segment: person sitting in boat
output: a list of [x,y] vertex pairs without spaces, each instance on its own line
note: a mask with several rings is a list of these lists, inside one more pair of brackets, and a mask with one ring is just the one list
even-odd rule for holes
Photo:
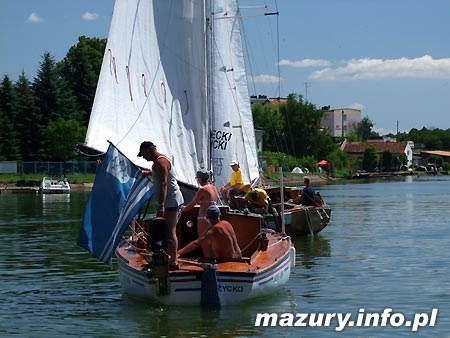
[[269,209],[270,198],[269,197],[264,189],[256,188],[255,188],[248,191],[245,197],[246,203],[247,201],[248,208],[251,212],[261,214],[267,214]]
[[242,175],[238,161],[231,161],[230,165],[233,171],[230,177],[230,181],[226,184],[220,188],[220,192],[225,201],[229,204],[230,200],[230,196],[236,196],[240,195],[244,187]]
[[[209,173],[207,169],[202,168],[198,170],[196,174],[196,178],[200,186],[192,201],[181,209],[182,213],[185,213],[193,209],[195,205],[199,205],[200,207],[198,211],[197,222],[197,232],[199,238],[210,228],[210,223],[206,216],[206,213],[209,206],[217,204],[218,200],[218,194],[216,189],[214,185],[210,184],[210,177]],[[206,248],[202,244],[202,249],[205,254]]]
[[206,215],[212,227],[199,238],[191,242],[177,252],[177,256],[181,256],[194,250],[203,244],[207,249],[205,254],[205,258],[222,260],[238,259],[242,257],[241,250],[239,247],[237,240],[236,235],[232,226],[227,220],[220,220],[220,209],[215,205],[211,205],[207,210]]
[[316,206],[315,197],[315,193],[314,188],[310,185],[310,181],[309,177],[305,176],[303,180],[304,184],[304,186],[300,193],[297,197],[293,199],[289,199],[288,202],[289,203],[301,204],[305,206]]

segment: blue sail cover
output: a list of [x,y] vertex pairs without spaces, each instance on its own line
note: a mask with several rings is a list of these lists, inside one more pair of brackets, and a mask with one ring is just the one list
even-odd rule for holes
[[106,263],[110,263],[112,255],[127,227],[145,202],[149,200],[153,193],[153,185],[149,178],[141,174],[140,170],[112,144],[110,144],[103,162],[96,175],[93,187],[86,206],[82,227],[79,234],[77,244],[86,249],[95,256]]

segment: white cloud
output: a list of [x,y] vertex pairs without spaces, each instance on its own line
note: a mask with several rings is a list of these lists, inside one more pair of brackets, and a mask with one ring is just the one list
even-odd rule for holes
[[317,67],[326,67],[332,65],[329,61],[321,59],[315,59],[317,60],[311,59],[304,59],[299,61],[295,61],[287,60],[283,59],[285,60],[280,60],[279,64],[282,66],[294,67],[296,68]]
[[347,61],[345,65],[341,67],[333,68],[329,67],[312,73],[309,78],[313,79],[334,81],[335,80],[362,80],[388,78],[410,78],[437,79],[450,78],[450,58],[438,59],[434,59],[428,55],[413,59],[404,58],[396,59],[371,59],[367,58],[361,59],[354,59]]
[[359,103],[353,103],[349,105],[346,107],[353,109],[361,110],[361,111],[365,109],[365,106],[363,104]]
[[86,21],[95,21],[98,17],[99,15],[96,13],[86,12],[82,15],[82,19]]
[[278,83],[280,79],[279,77],[271,75],[266,74],[262,74],[254,77],[253,78],[253,82],[258,83]]
[[44,21],[40,15],[38,13],[34,12],[30,14],[27,20],[28,23],[39,23]]

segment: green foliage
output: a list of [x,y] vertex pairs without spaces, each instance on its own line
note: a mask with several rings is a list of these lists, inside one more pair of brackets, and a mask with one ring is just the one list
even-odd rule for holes
[[438,155],[431,155],[428,159],[428,163],[436,165],[437,167],[441,167],[442,166],[444,162],[442,157]]
[[399,157],[399,166],[406,165],[408,164],[408,158],[406,154],[404,153],[402,153]]
[[392,137],[396,137],[397,142],[406,142],[410,140],[408,134],[406,133],[399,133],[396,135],[389,135]]
[[333,171],[338,170],[350,170],[350,163],[351,165],[350,159],[347,153],[343,152],[340,148],[335,148],[334,150],[327,155],[326,160],[330,163],[332,172]]
[[382,153],[381,160],[381,164],[382,170],[387,171],[391,171],[394,163],[393,160],[393,155],[391,151],[385,151]]
[[362,164],[362,168],[367,171],[371,172],[375,171],[375,169],[378,165],[379,161],[379,157],[375,148],[371,145],[369,145],[365,150],[364,152]]
[[76,97],[77,104],[80,115],[79,120],[81,124],[87,126],[92,106],[100,70],[106,45],[106,39],[90,38],[84,36],[80,36],[77,45],[71,47],[65,58],[58,64],[58,68],[63,79],[69,86],[71,91]]
[[424,127],[420,130],[414,128],[409,131],[408,136],[408,140],[413,141],[416,147],[423,148],[426,150],[443,150],[450,151],[450,129],[444,130],[436,128],[430,129]]
[[260,128],[264,130],[263,139],[264,149],[268,151],[276,151],[280,149],[284,149],[284,143],[282,139],[282,135],[284,134],[284,120],[281,115],[280,111],[277,107],[272,105],[264,106],[260,104],[256,104],[252,106],[253,119],[255,128]]
[[44,139],[47,141],[47,149],[50,159],[58,161],[63,161],[65,162],[75,156],[75,144],[83,139],[86,132],[86,128],[81,126],[76,120],[66,120],[61,117],[54,121],[50,121],[46,129],[43,134]]
[[13,107],[14,95],[12,83],[8,76],[4,76],[3,80],[0,86],[0,160],[11,160],[20,159],[20,151],[18,143],[17,131],[14,127],[13,122],[15,119]]
[[376,132],[372,131],[372,129],[374,125],[373,121],[371,120],[366,116],[367,117],[362,118],[360,122],[356,125],[356,131],[355,129],[356,134],[360,140],[365,141],[372,137],[376,137],[380,136]]
[[307,155],[317,156],[321,143],[317,143],[320,132],[320,124],[323,112],[310,103],[304,103],[301,95],[295,94],[290,94],[287,99],[287,103],[280,106],[280,110],[286,122],[288,137],[290,141],[288,153],[293,156],[298,157],[309,156]]
[[60,116],[59,111],[58,92],[57,75],[55,71],[55,59],[47,52],[43,55],[43,59],[37,73],[37,77],[34,79],[33,88],[35,96],[35,103],[42,118],[41,123],[45,126],[49,120],[53,120]]
[[351,131],[347,133],[346,132],[345,139],[349,142],[356,142],[361,141],[361,140],[355,132]]
[[42,117],[42,124],[47,125],[49,121],[53,121],[60,117],[69,118],[76,116],[76,108],[75,99],[63,78],[60,77],[56,65],[54,58],[47,51],[42,57],[42,61],[36,77],[33,83],[33,88],[36,100],[36,104]]
[[42,158],[43,150],[43,143],[41,137],[41,132],[43,128],[42,123],[42,115],[38,113],[38,109],[35,104],[35,97],[31,89],[29,80],[23,72],[17,81],[14,91],[15,100],[13,103],[13,108],[15,112],[16,119],[15,123],[18,134],[20,150],[23,159],[28,160],[38,160]]

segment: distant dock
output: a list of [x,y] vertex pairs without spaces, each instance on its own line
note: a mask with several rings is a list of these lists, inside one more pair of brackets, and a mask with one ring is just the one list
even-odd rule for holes
[[5,185],[0,185],[0,193],[6,192],[15,193],[34,193],[34,194],[38,193],[39,189],[39,187],[38,186],[34,186],[18,187],[14,185],[11,185],[7,184]]

